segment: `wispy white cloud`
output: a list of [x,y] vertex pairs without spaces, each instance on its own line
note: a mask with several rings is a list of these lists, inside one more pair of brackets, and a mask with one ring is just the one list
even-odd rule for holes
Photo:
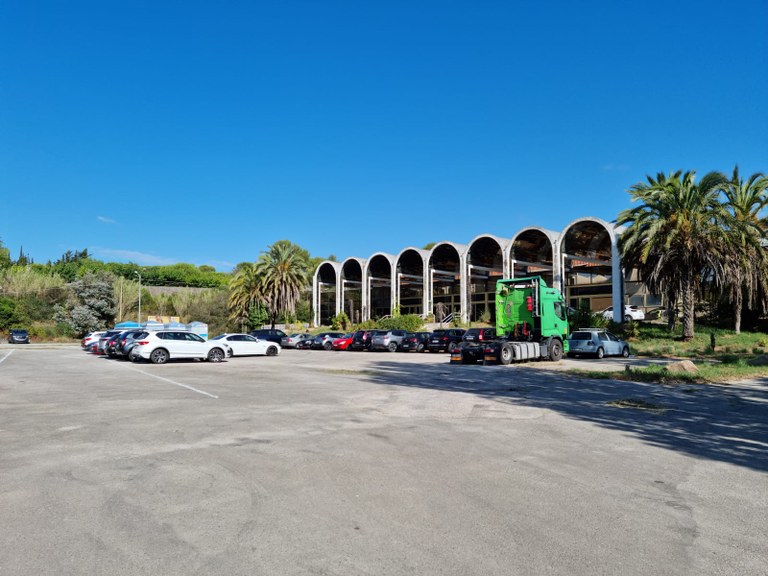
[[182,260],[143,253],[136,251],[96,247],[93,250],[96,255],[108,259],[114,259],[120,261],[125,261],[134,262],[138,264],[150,266],[155,265],[165,265],[176,264]]
[[605,172],[625,172],[631,169],[631,166],[628,164],[623,164],[609,163],[601,166],[601,170]]
[[225,271],[230,270],[234,268],[236,264],[228,261],[213,260],[213,261],[201,263],[206,264],[214,267],[218,271]]
[[108,224],[117,224],[117,221],[113,219],[103,216],[97,216],[96,219],[100,222]]

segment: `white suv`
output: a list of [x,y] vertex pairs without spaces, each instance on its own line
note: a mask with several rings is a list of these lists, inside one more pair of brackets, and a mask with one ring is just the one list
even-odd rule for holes
[[226,358],[230,351],[228,345],[219,341],[207,341],[193,332],[163,330],[165,331],[149,332],[147,336],[138,341],[131,352],[131,360],[145,359],[157,364],[163,364],[170,359],[185,358],[195,358],[207,360],[211,362],[220,362]]
[[[623,319],[627,321],[635,320],[636,321],[645,319],[644,311],[636,306],[625,305]],[[613,307],[611,306],[599,313],[608,320],[613,320]]]

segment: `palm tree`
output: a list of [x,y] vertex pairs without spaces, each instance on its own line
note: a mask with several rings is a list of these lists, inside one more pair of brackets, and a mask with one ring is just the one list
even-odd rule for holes
[[255,266],[255,270],[260,278],[260,290],[269,311],[273,329],[277,318],[281,314],[294,314],[302,289],[307,285],[308,279],[307,259],[300,248],[288,241],[281,240],[268,247],[268,251],[262,252]]
[[625,264],[640,271],[642,280],[649,289],[662,292],[668,297],[683,297],[683,338],[689,340],[694,337],[695,299],[705,280],[713,286],[721,286],[725,278],[725,265],[732,241],[728,231],[734,229],[732,216],[720,200],[720,192],[726,185],[727,179],[722,173],[710,172],[696,184],[695,171],[679,171],[666,176],[660,172],[655,178],[647,177],[648,182],[636,184],[629,189],[633,202],[639,202],[639,206],[620,212],[616,224],[628,226],[620,239],[619,245]]
[[229,290],[228,305],[230,312],[230,319],[239,323],[244,331],[249,318],[252,305],[261,295],[261,286],[260,279],[257,273],[255,263],[246,263],[238,264],[229,283]]
[[761,220],[759,214],[768,203],[768,179],[763,173],[754,173],[745,181],[740,175],[736,165],[724,191],[727,205],[738,226],[734,233],[742,238],[736,245],[737,249],[730,260],[729,281],[727,285],[728,294],[734,307],[734,331],[740,333],[742,312],[745,296],[747,306],[755,307],[758,303],[758,294],[762,295],[764,303],[768,293],[768,258],[765,251],[760,245],[760,241],[764,236],[765,229]]

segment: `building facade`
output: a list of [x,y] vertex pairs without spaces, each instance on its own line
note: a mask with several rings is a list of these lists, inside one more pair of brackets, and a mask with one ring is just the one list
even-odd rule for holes
[[328,324],[333,316],[344,310],[354,323],[391,314],[397,308],[401,314],[434,315],[438,320],[449,313],[459,316],[463,322],[474,321],[484,316],[493,322],[495,313],[494,297],[496,279],[540,275],[550,285],[560,289],[569,305],[576,308],[587,304],[594,312],[612,305],[620,321],[624,304],[633,304],[643,307],[658,306],[658,300],[645,292],[636,278],[624,276],[617,246],[620,230],[602,219],[587,217],[574,220],[560,232],[534,227],[523,228],[510,238],[502,238],[489,234],[478,235],[465,245],[448,240],[436,243],[430,250],[408,247],[395,254],[376,252],[367,258],[351,257],[341,262],[323,261],[315,270],[312,286],[314,325]]

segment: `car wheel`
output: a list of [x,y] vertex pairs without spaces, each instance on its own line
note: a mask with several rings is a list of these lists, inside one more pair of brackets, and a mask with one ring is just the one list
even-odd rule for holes
[[393,342],[390,342],[387,347],[388,351],[391,352],[396,352],[397,350],[397,343]]
[[224,360],[225,356],[224,351],[220,348],[214,348],[209,351],[207,358],[208,362],[218,363]]
[[558,340],[554,340],[551,342],[549,358],[552,361],[557,362],[561,360],[563,356],[563,348],[562,343]]
[[629,322],[633,320],[632,316],[630,315],[625,315],[624,317],[624,321],[627,322]]
[[273,346],[269,346],[266,351],[266,355],[269,356],[275,356],[279,353],[277,347]]
[[333,347],[331,342],[326,342],[323,344],[323,348],[327,351],[333,350],[332,349]]
[[450,342],[448,346],[448,352],[453,352],[457,346],[458,345],[454,342]]
[[423,343],[419,343],[416,348],[417,352],[423,352],[425,351],[425,347]]
[[630,353],[629,347],[625,346],[622,351],[622,356],[625,358],[629,357]]
[[604,356],[604,350],[602,347],[598,348],[598,349],[596,353],[596,357],[601,360]]
[[150,357],[150,361],[155,364],[163,364],[167,362],[169,358],[168,352],[164,349],[158,348],[151,353]]

